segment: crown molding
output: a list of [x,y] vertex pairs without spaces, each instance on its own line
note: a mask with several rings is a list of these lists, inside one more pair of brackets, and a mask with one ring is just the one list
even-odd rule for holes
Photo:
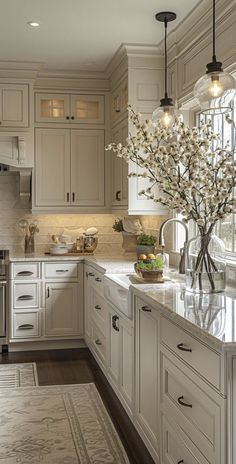
[[36,77],[38,72],[42,67],[44,63],[38,62],[34,62],[12,61],[0,61],[0,78],[14,79],[21,80],[35,80]]
[[78,72],[69,72],[57,70],[57,71],[48,70],[45,70],[38,72],[35,82],[35,88],[44,88],[63,89],[79,89],[83,91],[87,91],[93,89],[97,91],[109,91],[110,88],[108,79],[104,72],[94,72],[92,71],[88,72],[84,71]]

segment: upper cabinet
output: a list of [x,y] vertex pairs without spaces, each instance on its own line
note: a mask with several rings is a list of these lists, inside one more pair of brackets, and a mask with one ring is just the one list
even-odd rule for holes
[[45,210],[68,210],[70,207],[71,212],[78,212],[75,208],[96,207],[104,207],[105,184],[104,173],[104,131],[101,129],[81,129],[75,130],[67,128],[65,129],[52,129],[37,128],[36,133],[35,179],[35,196],[34,203],[35,207],[44,208]]
[[[111,153],[112,161],[112,208],[127,207],[128,203],[128,163],[123,159],[118,157],[113,153]],[[126,118],[125,120],[116,125],[112,130],[112,142],[117,144],[120,142],[124,144],[126,143],[127,133],[128,129],[127,120]]]
[[100,95],[75,95],[47,93],[36,93],[35,98],[35,121],[39,123],[42,122],[78,124],[104,124],[104,96]]
[[124,116],[127,110],[128,102],[128,82],[127,78],[124,78],[120,84],[112,91],[111,96],[111,118],[112,124],[115,123]]
[[28,84],[4,84],[0,83],[0,127],[5,128],[9,127],[13,127],[17,128],[20,127],[24,128],[29,127],[29,88]]

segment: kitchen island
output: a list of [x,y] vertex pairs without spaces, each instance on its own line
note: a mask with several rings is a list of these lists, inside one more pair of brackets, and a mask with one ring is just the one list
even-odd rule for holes
[[[13,294],[20,284],[32,285],[23,289],[23,296],[30,295],[28,289],[38,288],[38,300],[15,300],[11,297],[10,325],[14,319],[15,314],[38,314],[40,330],[35,338],[30,336],[30,327],[26,328],[25,323],[33,326],[34,322],[23,321],[24,338],[15,338],[11,328],[10,349],[35,349],[87,345],[99,364],[156,463],[173,464],[183,462],[189,464],[235,464],[236,456],[232,438],[236,428],[236,332],[235,309],[236,293],[230,288],[223,294],[205,295],[199,296],[184,291],[184,283],[178,276],[170,274],[173,280],[162,284],[144,284],[135,282],[133,271],[133,261],[117,257],[90,256],[78,257],[40,255],[32,257],[11,256],[11,290]],[[127,299],[129,311],[125,313],[123,305],[117,306],[115,299],[109,298],[109,283],[118,283],[117,292]],[[34,273],[27,276],[16,273],[26,271]],[[123,273],[123,279],[117,279],[117,275]],[[19,302],[27,306],[17,308]]]

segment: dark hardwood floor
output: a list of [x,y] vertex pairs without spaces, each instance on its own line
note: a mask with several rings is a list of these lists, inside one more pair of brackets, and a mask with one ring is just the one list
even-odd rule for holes
[[8,353],[0,353],[0,363],[36,362],[39,381],[39,385],[50,385],[73,384],[93,382],[95,383],[125,448],[131,464],[154,464],[154,462],[140,438],[121,404],[106,379],[97,363],[87,348],[80,349],[58,350]]

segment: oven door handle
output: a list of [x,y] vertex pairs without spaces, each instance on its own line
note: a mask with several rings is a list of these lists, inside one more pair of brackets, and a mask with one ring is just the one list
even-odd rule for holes
[[1,329],[0,337],[5,337],[6,335],[6,283],[8,282],[4,281],[0,281],[0,290],[2,287],[2,292],[0,292],[0,296],[2,294],[1,300],[0,303],[0,316],[2,320]]

